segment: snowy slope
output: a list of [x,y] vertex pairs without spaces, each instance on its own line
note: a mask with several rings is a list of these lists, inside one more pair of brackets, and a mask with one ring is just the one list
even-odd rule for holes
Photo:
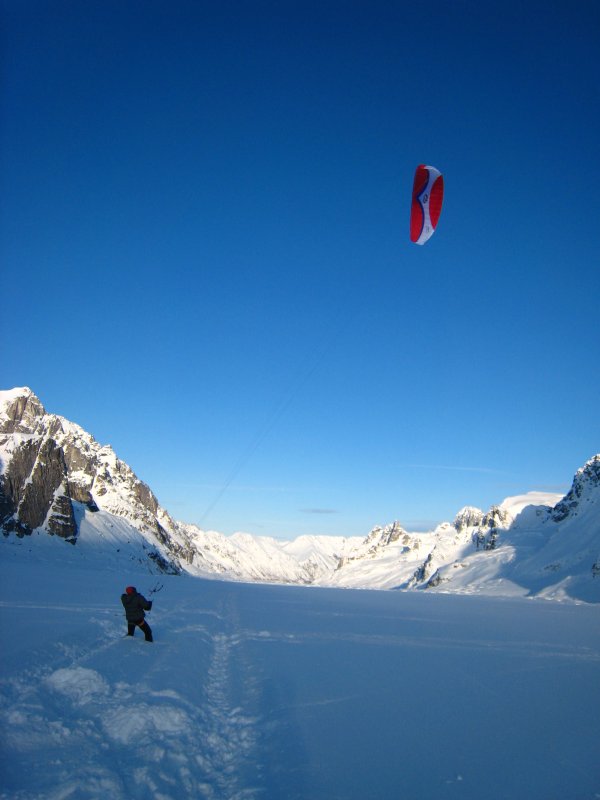
[[600,456],[595,456],[576,473],[571,491],[564,497],[539,492],[508,498],[485,512],[472,506],[461,509],[452,522],[445,522],[429,533],[408,533],[398,522],[376,527],[364,537],[302,537],[291,542],[239,533],[229,537],[174,520],[152,492],[108,446],[102,445],[77,425],[47,411],[29,388],[0,392],[0,523],[5,534],[0,540],[0,547],[18,545],[24,535],[31,546],[50,532],[74,551],[67,559],[85,558],[90,548],[102,550],[108,563],[137,560],[150,572],[163,571],[234,580],[377,589],[402,589],[514,596],[541,595],[554,599],[571,598],[600,603]]
[[[600,456],[596,456],[576,473],[570,492],[558,502],[551,505],[537,505],[526,502],[532,498],[536,502],[547,499],[539,494],[510,498],[487,515],[482,524],[465,528],[463,535],[463,546],[458,545],[455,553],[444,553],[438,558],[436,550],[432,551],[434,574],[428,579],[438,591],[505,595],[538,595],[551,599],[576,598],[590,602],[600,602]],[[470,534],[471,544],[466,542]]]
[[122,638],[126,628],[119,597],[127,583],[147,592],[156,582],[142,564],[131,562],[126,570],[107,562],[103,547],[84,549],[85,558],[75,563],[77,548],[42,534],[11,541],[0,562],[0,637],[3,643],[0,683],[0,797],[4,800],[329,800],[385,800],[415,797],[419,800],[592,799],[600,794],[600,720],[594,710],[600,664],[600,605],[450,596],[417,592],[372,592],[206,581],[188,576],[163,576],[149,618],[156,642]]

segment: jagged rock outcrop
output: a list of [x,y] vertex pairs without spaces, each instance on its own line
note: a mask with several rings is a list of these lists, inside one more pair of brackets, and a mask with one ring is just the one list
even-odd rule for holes
[[396,521],[386,526],[378,526],[374,527],[363,542],[356,548],[346,556],[340,557],[337,567],[339,570],[345,565],[357,559],[372,558],[376,558],[379,553],[390,545],[396,543],[402,537],[410,537],[398,521]]
[[420,584],[427,584],[434,570],[433,564],[434,558],[434,551],[432,550],[428,555],[423,563],[417,568],[408,582],[407,587],[412,588]]
[[40,401],[29,388],[25,388],[15,395],[7,405],[3,417],[0,421],[0,433],[4,433],[8,434],[15,433],[33,434],[37,432],[40,423],[46,413],[44,408]]
[[383,527],[378,526],[373,529],[366,539],[366,543],[372,551],[379,549],[399,540],[401,536],[406,535],[406,532],[397,520],[390,525]]
[[466,506],[459,511],[454,520],[454,528],[460,533],[467,529],[476,527],[482,524],[485,514],[478,508],[470,506]]
[[600,486],[600,455],[596,455],[585,464],[575,475],[571,489],[559,503],[554,508],[551,515],[554,522],[562,522],[570,516],[576,515],[581,502],[585,497],[586,493],[592,491]]

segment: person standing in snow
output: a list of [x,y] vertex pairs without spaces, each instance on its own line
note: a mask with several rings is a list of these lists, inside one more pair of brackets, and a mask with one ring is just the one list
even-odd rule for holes
[[153,641],[151,629],[145,619],[145,611],[150,611],[152,607],[152,601],[149,601],[132,586],[128,586],[125,591],[121,596],[121,601],[124,607],[125,611],[128,629],[127,636],[134,636],[135,626],[139,627],[143,632],[148,643]]

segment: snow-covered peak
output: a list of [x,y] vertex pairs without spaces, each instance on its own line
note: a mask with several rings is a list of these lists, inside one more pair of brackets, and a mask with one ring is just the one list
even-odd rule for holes
[[35,395],[29,387],[16,387],[8,390],[0,390],[0,413],[7,404],[20,397],[30,397]]
[[366,542],[370,547],[375,548],[385,546],[397,541],[399,538],[407,533],[398,521],[394,522],[384,527],[376,526],[367,537]]
[[454,521],[454,526],[458,532],[480,525],[484,517],[484,513],[481,509],[471,506],[464,506],[457,514]]
[[46,414],[44,407],[29,387],[22,387],[0,392],[0,433],[8,433],[29,432],[36,427],[37,422]]
[[554,521],[560,522],[579,513],[583,503],[598,502],[598,490],[600,486],[600,454],[590,459],[584,466],[577,471],[571,488],[567,495],[554,507],[552,514]]

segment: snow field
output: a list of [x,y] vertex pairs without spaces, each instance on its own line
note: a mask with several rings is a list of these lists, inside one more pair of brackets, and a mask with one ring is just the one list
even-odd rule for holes
[[600,680],[600,607],[508,599],[237,584],[167,576],[148,617],[157,641],[127,638],[119,594],[131,581],[144,593],[157,581],[152,575],[62,568],[23,560],[0,563],[0,634],[4,645],[1,665],[0,724],[2,739],[1,800],[115,798],[237,800],[342,800],[527,798],[531,800],[589,800],[600,796],[600,723],[595,709]]
[[[102,580],[81,574],[72,595],[74,605],[19,601],[8,604],[3,600],[1,615],[3,635],[10,636],[4,626],[9,617],[26,635],[9,648],[2,672],[1,724],[4,756],[1,798],[29,798],[170,797],[247,798],[256,796],[244,774],[243,786],[238,783],[254,747],[253,720],[245,716],[240,705],[231,704],[235,691],[229,662],[237,640],[222,631],[218,610],[197,608],[192,614],[185,603],[148,619],[162,634],[154,644],[147,644],[138,631],[133,639],[125,636],[124,616],[115,602],[123,588],[114,585],[110,605],[102,608],[89,599]],[[49,585],[46,596],[65,587]]]

